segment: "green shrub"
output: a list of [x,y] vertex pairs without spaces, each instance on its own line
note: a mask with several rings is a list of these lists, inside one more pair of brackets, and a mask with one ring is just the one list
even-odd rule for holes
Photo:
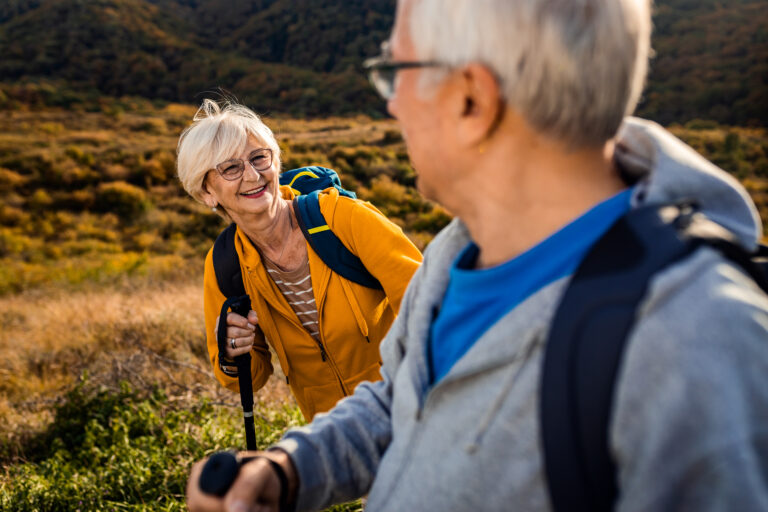
[[150,204],[143,189],[122,181],[107,183],[103,183],[98,186],[95,199],[95,208],[99,211],[115,213],[124,220],[132,219],[149,210]]
[[16,226],[29,219],[29,215],[22,210],[10,205],[0,205],[0,225],[9,226]]
[[167,127],[165,120],[157,118],[147,118],[130,125],[129,128],[134,131],[143,132],[156,135],[165,133],[167,131]]
[[95,201],[95,195],[93,189],[86,188],[72,191],[71,192],[63,191],[54,192],[52,196],[54,200],[54,204],[55,208],[68,209],[66,210],[79,211],[86,210],[92,207]]
[[57,407],[54,420],[48,430],[26,441],[21,457],[31,462],[9,466],[5,480],[0,485],[0,504],[4,510],[28,511],[59,510],[184,510],[183,497],[187,472],[191,463],[205,454],[207,449],[234,445],[235,415],[225,411],[219,418],[211,404],[202,402],[189,410],[174,410],[159,391],[144,398],[126,387],[118,394],[88,391],[81,385],[68,394],[63,404]]
[[411,223],[411,228],[418,231],[426,231],[434,234],[444,228],[451,221],[451,217],[442,207],[435,205],[431,211],[419,214],[416,220]]
[[0,168],[0,192],[4,192],[14,190],[14,189],[23,185],[26,180],[26,178],[18,173],[9,169]]
[[[138,393],[124,383],[120,392],[89,389],[87,382],[81,382],[56,406],[52,423],[45,431],[29,436],[13,447],[0,443],[0,461],[6,468],[0,477],[0,509],[20,512],[141,510],[146,511],[185,511],[184,496],[189,468],[193,462],[212,452],[243,445],[239,410],[214,405],[203,399],[186,408],[170,402],[162,392]],[[259,410],[257,403],[256,428],[257,447],[263,448],[275,442],[288,427],[300,424],[300,415],[296,407],[277,410]],[[359,511],[359,503],[333,507],[337,511]]]
[[95,159],[93,153],[84,150],[78,146],[70,146],[65,150],[66,155],[76,162],[82,165],[89,166],[93,166]]
[[691,130],[708,130],[717,129],[719,125],[716,121],[708,120],[697,119],[693,119],[685,124],[685,128]]
[[30,248],[34,246],[33,240],[25,236],[19,234],[9,229],[4,228],[0,230],[0,257],[3,257],[14,254],[19,254],[30,249]]
[[383,145],[388,145],[403,142],[403,139],[400,131],[393,129],[387,129],[384,133],[380,142]]

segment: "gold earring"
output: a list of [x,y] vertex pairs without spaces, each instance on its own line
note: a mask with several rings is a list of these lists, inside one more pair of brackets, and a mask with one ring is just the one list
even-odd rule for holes
[[482,141],[478,147],[478,153],[480,154],[484,154],[486,151],[487,147],[485,141],[483,143]]

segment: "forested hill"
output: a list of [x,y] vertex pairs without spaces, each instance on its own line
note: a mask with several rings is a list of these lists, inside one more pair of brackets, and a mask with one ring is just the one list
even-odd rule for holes
[[[10,86],[44,80],[54,85],[44,88],[44,103],[64,106],[101,94],[113,96],[132,95],[191,103],[199,102],[203,94],[221,86],[260,111],[308,115],[320,115],[352,113],[383,114],[383,105],[370,88],[359,66],[363,59],[376,53],[380,42],[386,38],[392,22],[395,0],[138,0],[5,0],[0,3],[0,79],[6,97],[28,94],[30,89]],[[653,63],[648,87],[640,113],[663,123],[703,118],[729,124],[765,126],[768,121],[768,0],[656,0],[654,46],[658,54]]]

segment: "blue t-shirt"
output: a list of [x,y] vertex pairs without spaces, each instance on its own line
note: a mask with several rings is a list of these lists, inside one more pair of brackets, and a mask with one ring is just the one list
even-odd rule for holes
[[439,313],[430,328],[429,353],[431,384],[439,381],[485,332],[503,316],[541,288],[574,272],[590,248],[608,229],[615,221],[629,210],[632,189],[627,189],[593,207],[584,214],[524,253],[495,267],[484,269],[474,269],[480,249],[472,242],[460,253],[450,270],[449,282]]

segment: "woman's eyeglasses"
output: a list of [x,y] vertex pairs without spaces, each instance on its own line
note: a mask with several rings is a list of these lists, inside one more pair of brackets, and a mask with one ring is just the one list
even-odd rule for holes
[[368,59],[364,62],[363,67],[367,71],[370,82],[381,96],[386,100],[390,99],[394,96],[395,82],[397,72],[402,69],[408,69],[428,67],[450,67],[446,64],[433,61],[396,61],[392,60],[388,43],[381,44],[382,52],[380,56]]
[[[242,176],[245,170],[245,162],[241,159],[231,159],[216,165],[215,168],[219,175],[226,180],[231,181],[238,179]],[[254,170],[260,173],[270,168],[272,164],[272,150],[267,148],[254,150],[246,160]]]

